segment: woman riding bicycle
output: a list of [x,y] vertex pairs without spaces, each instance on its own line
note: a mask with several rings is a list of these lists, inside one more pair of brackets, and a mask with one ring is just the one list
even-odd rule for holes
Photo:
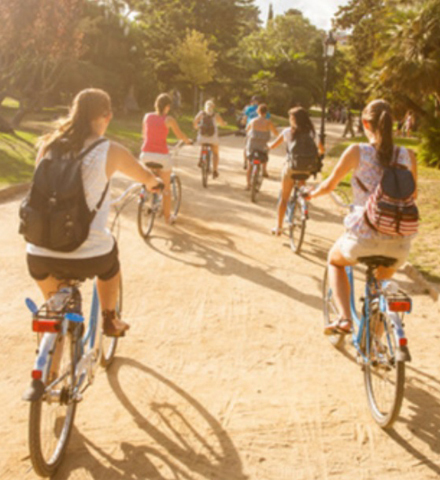
[[217,178],[219,175],[218,171],[219,159],[219,148],[218,125],[226,126],[227,124],[218,113],[215,112],[215,103],[211,100],[205,101],[204,110],[197,114],[193,121],[194,128],[198,130],[197,142],[201,144],[207,144],[211,145],[213,156],[213,179]]
[[289,110],[289,116],[290,128],[284,129],[278,137],[269,145],[269,149],[275,148],[283,142],[287,145],[287,154],[286,159],[282,173],[281,186],[281,196],[278,204],[277,219],[277,227],[272,229],[272,234],[279,236],[282,232],[284,220],[288,202],[293,188],[296,181],[301,186],[305,185],[305,181],[312,172],[310,171],[301,171],[293,170],[290,161],[290,157],[289,153],[297,138],[303,135],[307,135],[314,139],[315,134],[315,130],[307,111],[301,107],[296,107]]
[[168,149],[167,140],[168,133],[170,128],[178,138],[188,144],[192,143],[189,138],[181,131],[177,122],[173,117],[169,115],[172,103],[171,97],[167,94],[163,93],[156,98],[155,105],[155,112],[148,113],[144,116],[143,123],[143,137],[144,141],[140,158],[141,162],[152,162],[161,164],[162,168],[157,173],[164,183],[163,198],[163,212],[166,223],[171,224],[175,222],[175,217],[171,215],[171,201],[170,192],[171,170],[171,156]]
[[41,147],[37,156],[36,165],[44,158],[51,158],[54,151],[65,155],[72,154],[77,155],[84,151],[100,139],[104,140],[82,158],[81,171],[86,203],[91,211],[101,204],[90,225],[88,237],[77,249],[71,252],[63,252],[51,250],[27,243],[27,262],[30,275],[36,281],[46,300],[59,289],[64,280],[98,277],[97,286],[103,319],[104,333],[109,336],[121,336],[130,326],[117,318],[115,310],[118,296],[120,273],[117,242],[106,227],[110,206],[110,192],[107,185],[113,174],[118,171],[145,185],[152,191],[157,190],[161,181],[148,169],[140,165],[127,149],[118,143],[106,140],[103,137],[112,118],[111,100],[106,92],[96,89],[88,89],[80,92],[75,98],[67,118],[61,121],[53,133],[47,135],[41,139]]
[[[250,190],[251,186],[250,186],[252,166],[250,161],[252,153],[256,151],[267,153],[268,148],[267,143],[270,139],[272,133],[276,136],[278,136],[278,132],[270,119],[266,118],[268,108],[266,104],[260,104],[257,109],[258,117],[250,121],[250,122],[246,128],[247,135],[246,154],[248,162],[247,163],[247,185],[246,189]],[[268,155],[266,160],[263,164],[263,176],[267,178],[268,176],[267,171]]]
[[375,273],[378,280],[390,278],[407,258],[410,248],[411,237],[396,236],[380,233],[371,227],[365,217],[365,205],[370,195],[380,183],[384,169],[393,161],[411,171],[414,181],[417,182],[417,165],[414,153],[404,148],[396,149],[393,144],[393,122],[390,105],[385,100],[376,100],[369,103],[362,113],[362,121],[369,144],[353,144],[345,150],[329,177],[309,194],[310,199],[332,192],[341,180],[351,171],[353,172],[351,183],[353,194],[353,209],[344,220],[346,231],[336,242],[330,250],[328,258],[329,283],[333,293],[340,318],[325,328],[325,334],[341,333],[345,334],[351,331],[352,323],[349,299],[350,289],[345,267],[355,265],[360,257],[381,256],[394,258],[397,262],[391,267],[379,267]]

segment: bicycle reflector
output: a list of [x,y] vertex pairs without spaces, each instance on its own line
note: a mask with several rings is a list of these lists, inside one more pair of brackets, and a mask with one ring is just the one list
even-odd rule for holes
[[34,319],[32,322],[32,329],[34,332],[41,333],[56,333],[60,331],[61,322],[57,320],[43,319]]
[[388,307],[389,311],[396,312],[411,312],[412,306],[412,302],[410,298],[400,298],[396,299],[392,298],[393,299],[388,299]]

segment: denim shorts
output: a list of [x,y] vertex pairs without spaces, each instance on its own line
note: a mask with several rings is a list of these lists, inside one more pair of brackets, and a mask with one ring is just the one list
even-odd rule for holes
[[346,232],[337,240],[336,244],[344,258],[353,263],[357,262],[358,258],[369,256],[384,256],[397,259],[393,268],[399,269],[405,262],[408,256],[410,249],[411,240],[407,238],[374,239],[368,238],[360,238],[350,232]]

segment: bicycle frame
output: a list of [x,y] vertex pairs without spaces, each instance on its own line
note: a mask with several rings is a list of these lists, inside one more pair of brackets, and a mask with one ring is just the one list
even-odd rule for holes
[[[94,283],[88,328],[81,342],[81,349],[79,362],[76,366],[75,376],[77,380],[72,396],[77,397],[80,389],[87,377],[90,385],[93,381],[94,375],[93,367],[98,363],[100,354],[101,345],[96,345],[99,319],[99,301],[97,293],[96,283]],[[84,324],[85,319],[82,314],[68,312],[64,314],[59,321],[59,331],[56,333],[44,333],[40,342],[37,355],[32,372],[32,378],[46,384],[49,376],[51,363],[48,358],[53,354],[56,341],[59,335],[65,336],[71,322],[75,324]],[[52,383],[36,391],[37,398],[33,398],[29,400],[36,400],[42,396],[46,391],[49,391],[64,378],[60,377],[55,379]],[[26,303],[36,319],[38,314],[38,310],[35,304],[28,299]],[[73,295],[75,289],[79,292],[78,287],[68,287]]]
[[286,218],[289,224],[291,224],[293,220],[294,207],[296,202],[299,201],[301,208],[302,218],[308,220],[308,203],[305,198],[301,194],[301,188],[295,183],[292,193],[287,206],[286,213]]
[[[407,341],[400,316],[395,311],[390,311],[388,303],[383,291],[389,283],[389,281],[378,281],[372,276],[367,276],[365,287],[363,310],[361,316],[358,315],[355,305],[355,296],[353,267],[345,267],[350,286],[350,308],[353,321],[357,328],[353,329],[352,342],[364,364],[370,364],[370,320],[369,315],[371,303],[376,300],[380,311],[387,314],[391,321],[392,328],[393,332],[390,332],[388,324],[385,322],[385,334],[390,354],[403,361],[409,360],[409,353],[406,347]],[[393,343],[390,339],[390,335],[395,335],[396,339],[397,351],[394,351]],[[363,338],[365,335],[365,349],[362,348]]]

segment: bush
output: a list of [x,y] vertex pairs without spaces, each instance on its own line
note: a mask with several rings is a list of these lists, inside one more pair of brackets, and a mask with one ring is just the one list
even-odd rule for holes
[[430,117],[422,125],[420,130],[422,139],[419,151],[419,156],[422,162],[426,165],[440,169],[440,118]]

